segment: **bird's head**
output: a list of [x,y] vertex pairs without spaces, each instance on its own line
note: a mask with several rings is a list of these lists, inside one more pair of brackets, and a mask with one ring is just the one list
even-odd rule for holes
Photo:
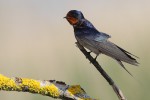
[[72,10],[68,12],[66,16],[67,17],[63,17],[66,18],[68,22],[72,25],[74,25],[78,24],[79,21],[83,19],[84,19],[84,17],[81,11],[73,10]]

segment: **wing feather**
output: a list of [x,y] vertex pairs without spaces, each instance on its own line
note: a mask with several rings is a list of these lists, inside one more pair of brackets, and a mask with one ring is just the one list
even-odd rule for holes
[[127,54],[128,53],[124,52],[119,48],[117,47],[119,46],[117,46],[111,42],[109,41],[105,41],[103,42],[99,43],[101,42],[95,42],[95,45],[97,48],[98,49],[104,54],[109,56],[115,59],[117,59],[121,61],[122,61],[135,65],[139,64],[138,63],[135,58],[131,57],[131,55]]
[[138,63],[135,58],[134,58],[131,56],[132,54],[126,51],[113,43],[109,41],[108,42],[108,38],[109,38],[111,37],[107,34],[102,32],[98,32],[95,28],[81,28],[81,29],[75,32],[76,39],[85,47],[97,54],[102,53],[115,59],[119,59],[118,60],[126,62],[134,65],[138,65]]

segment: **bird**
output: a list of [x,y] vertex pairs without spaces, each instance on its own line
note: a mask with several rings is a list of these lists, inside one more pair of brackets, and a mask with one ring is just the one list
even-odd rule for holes
[[90,50],[89,54],[90,53],[92,52],[96,54],[95,61],[99,54],[103,54],[108,56],[116,60],[132,77],[132,74],[127,70],[122,62],[125,62],[132,65],[138,66],[139,64],[136,59],[138,57],[125,50],[117,45],[110,41],[109,42],[109,38],[111,38],[111,36],[103,32],[98,31],[91,22],[86,19],[81,11],[75,10],[70,10],[66,15],[64,18],[73,26],[74,32],[75,37],[78,43],[89,50]]

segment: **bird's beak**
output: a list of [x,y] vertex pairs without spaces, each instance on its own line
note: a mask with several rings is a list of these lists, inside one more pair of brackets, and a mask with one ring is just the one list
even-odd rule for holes
[[62,17],[66,19],[68,17],[64,16],[66,17]]

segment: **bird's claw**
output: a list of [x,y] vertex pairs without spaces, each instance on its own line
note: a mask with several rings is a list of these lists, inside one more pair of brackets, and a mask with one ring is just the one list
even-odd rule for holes
[[[88,51],[90,52],[87,52],[87,55],[90,55],[92,51]],[[86,56],[86,60],[88,57],[89,56]]]
[[90,51],[86,53],[90,54],[88,55],[90,55],[92,51]]

